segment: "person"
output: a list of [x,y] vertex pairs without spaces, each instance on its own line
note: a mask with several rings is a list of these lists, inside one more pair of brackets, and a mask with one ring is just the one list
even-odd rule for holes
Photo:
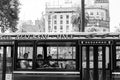
[[51,67],[51,65],[49,61],[51,58],[52,60],[52,56],[49,55],[47,58],[46,60],[45,58],[44,64],[43,62],[44,67]]
[[[43,61],[39,60],[38,60],[36,64],[36,67],[39,68],[43,68]],[[43,59],[43,56],[40,54],[38,54],[37,59]]]
[[65,69],[75,69],[74,65],[72,61],[69,62],[68,61],[65,67]]
[[29,62],[29,61],[25,59],[28,59],[28,53],[25,53],[23,56],[23,58],[26,60],[21,60],[20,65],[20,66],[22,69],[26,69],[30,67]]
[[23,56],[24,59],[28,59],[28,53],[25,53]]
[[58,62],[53,62],[55,63],[51,64],[51,67],[55,67],[55,68],[59,67]]

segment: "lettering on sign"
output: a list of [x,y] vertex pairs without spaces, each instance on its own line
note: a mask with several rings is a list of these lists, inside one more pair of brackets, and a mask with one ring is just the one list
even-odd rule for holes
[[16,35],[18,36],[14,39],[47,39],[48,37],[48,35]]
[[72,39],[73,37],[73,35],[62,34],[56,35],[52,35],[44,34],[42,35],[13,35],[15,36],[11,35],[1,35],[0,38],[1,40],[5,39],[3,40],[11,40],[24,39]]
[[12,35],[0,35],[0,40],[17,40],[21,39],[25,40],[30,39],[28,40],[33,39],[83,39],[84,38],[85,39],[94,38],[92,39],[97,38],[101,38],[101,39],[105,38],[109,38],[113,39],[114,38],[118,38],[119,40],[120,36],[120,35],[116,34],[118,35],[114,34],[116,35],[104,34],[100,35],[102,34],[96,34],[92,33],[94,34],[89,34],[83,35],[85,34],[81,35],[83,34],[51,34],[53,35],[45,34],[37,34],[39,35],[33,34],[26,34]]
[[74,37],[71,35],[57,35],[57,39],[72,39]]

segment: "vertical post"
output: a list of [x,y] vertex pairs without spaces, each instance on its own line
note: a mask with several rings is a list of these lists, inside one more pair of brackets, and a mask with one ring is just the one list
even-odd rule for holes
[[36,42],[37,43],[36,41],[33,41],[33,61],[32,62],[33,64],[32,65],[34,70],[36,68],[35,64],[36,65],[35,61],[36,62],[37,50]]
[[[103,77],[102,76],[103,80],[106,80],[106,47],[104,45],[102,48],[102,73],[103,71],[102,75]],[[109,53],[108,52],[108,54],[109,54]]]
[[2,80],[5,80],[6,72],[6,46],[4,46],[3,49],[3,67],[2,65],[3,69],[2,76]]
[[98,46],[94,46],[94,53],[93,51],[94,57],[94,66],[93,70],[94,70],[93,76],[93,80],[98,80],[98,76],[99,78],[98,73]]
[[[81,0],[81,9],[82,13],[81,18],[81,30],[78,30],[84,32],[85,26],[85,0]],[[79,27],[80,27],[80,26],[79,25]]]
[[86,66],[87,70],[86,68],[87,72],[86,70],[86,75],[85,78],[86,76],[85,80],[90,79],[90,56],[89,58],[90,54],[90,46],[86,46]]

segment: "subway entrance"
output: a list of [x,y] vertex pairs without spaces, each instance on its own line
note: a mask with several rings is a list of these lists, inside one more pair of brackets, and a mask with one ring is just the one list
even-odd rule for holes
[[110,61],[110,46],[100,45],[102,46],[98,45],[83,45],[82,48],[82,52],[81,50],[82,54],[82,80],[110,80],[110,72],[111,74],[110,69],[111,66]]

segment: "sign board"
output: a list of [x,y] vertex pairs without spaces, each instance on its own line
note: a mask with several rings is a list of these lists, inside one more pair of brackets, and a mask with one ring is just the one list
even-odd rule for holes
[[4,35],[0,35],[0,40],[29,40],[44,39],[120,39],[120,34],[111,34],[107,33],[101,34],[94,33],[86,34],[83,33],[79,34],[18,34]]
[[12,80],[12,74],[6,74],[5,80]]
[[14,43],[14,41],[0,41],[0,45],[13,45]]

